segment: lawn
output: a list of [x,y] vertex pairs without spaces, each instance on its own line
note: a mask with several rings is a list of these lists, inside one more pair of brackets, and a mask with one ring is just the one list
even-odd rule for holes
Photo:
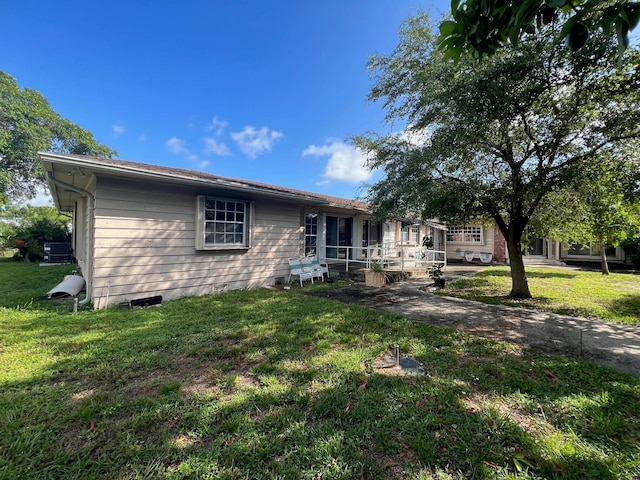
[[523,300],[514,300],[507,297],[511,287],[511,279],[508,267],[491,267],[483,270],[472,277],[448,285],[437,293],[445,295],[480,301],[485,303],[509,305],[540,310],[550,312],[603,320],[623,324],[640,325],[640,275],[628,273],[613,273],[605,276],[598,272],[553,268],[526,268],[527,276],[533,299]]
[[[367,308],[304,295],[311,287],[293,287],[291,291],[249,290],[169,302],[157,307],[69,313],[70,305],[51,305],[39,299],[69,268],[36,266],[0,261],[0,422],[0,479],[143,479],[152,478],[279,479],[584,478],[637,478],[640,474],[640,379],[611,370],[413,322]],[[423,364],[426,376],[400,376],[395,369],[378,369],[374,360],[395,345]],[[13,286],[21,281],[19,295]]]

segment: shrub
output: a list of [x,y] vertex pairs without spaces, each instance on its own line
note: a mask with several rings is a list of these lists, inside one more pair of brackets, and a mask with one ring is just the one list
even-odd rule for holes
[[633,265],[640,267],[640,237],[630,237],[621,242],[621,245],[624,249],[627,259],[630,260]]
[[69,242],[71,237],[67,224],[59,220],[55,220],[47,218],[42,218],[28,222],[16,227],[12,237],[7,239],[11,246],[18,249],[17,258],[27,261],[41,261],[44,257],[44,244],[48,242]]

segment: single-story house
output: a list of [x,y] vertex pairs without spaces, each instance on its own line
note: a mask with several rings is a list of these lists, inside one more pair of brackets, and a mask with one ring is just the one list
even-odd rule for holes
[[81,155],[40,153],[50,191],[59,211],[73,213],[73,252],[86,283],[87,294],[85,300],[98,309],[121,303],[158,296],[165,300],[215,293],[229,289],[272,286],[285,280],[289,272],[288,258],[315,253],[320,260],[349,268],[350,263],[365,264],[373,258],[385,257],[413,261],[424,237],[430,237],[435,245],[429,261],[445,261],[445,228],[435,223],[422,224],[397,220],[379,224],[371,221],[371,212],[365,203],[256,182],[226,178],[201,172]]
[[[453,262],[478,261],[482,256],[487,259],[489,255],[494,263],[508,263],[508,254],[505,238],[495,224],[490,222],[455,226],[449,226],[446,235],[446,255],[448,260]],[[548,264],[573,263],[600,263],[600,249],[595,246],[573,245],[546,238],[534,238],[525,253],[524,258],[525,263],[544,263]],[[623,247],[606,247],[606,254],[609,262],[625,262],[625,253]]]

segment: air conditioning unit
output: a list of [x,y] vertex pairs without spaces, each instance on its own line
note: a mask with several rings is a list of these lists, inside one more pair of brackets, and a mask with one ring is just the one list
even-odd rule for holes
[[70,263],[73,261],[72,248],[70,243],[60,242],[48,242],[44,244],[44,263]]

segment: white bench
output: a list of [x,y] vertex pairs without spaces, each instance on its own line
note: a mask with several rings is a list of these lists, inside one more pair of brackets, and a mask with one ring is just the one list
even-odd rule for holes
[[464,258],[467,262],[471,262],[475,259],[479,260],[483,263],[488,264],[492,262],[493,258],[493,254],[485,252],[474,252],[464,251]]

